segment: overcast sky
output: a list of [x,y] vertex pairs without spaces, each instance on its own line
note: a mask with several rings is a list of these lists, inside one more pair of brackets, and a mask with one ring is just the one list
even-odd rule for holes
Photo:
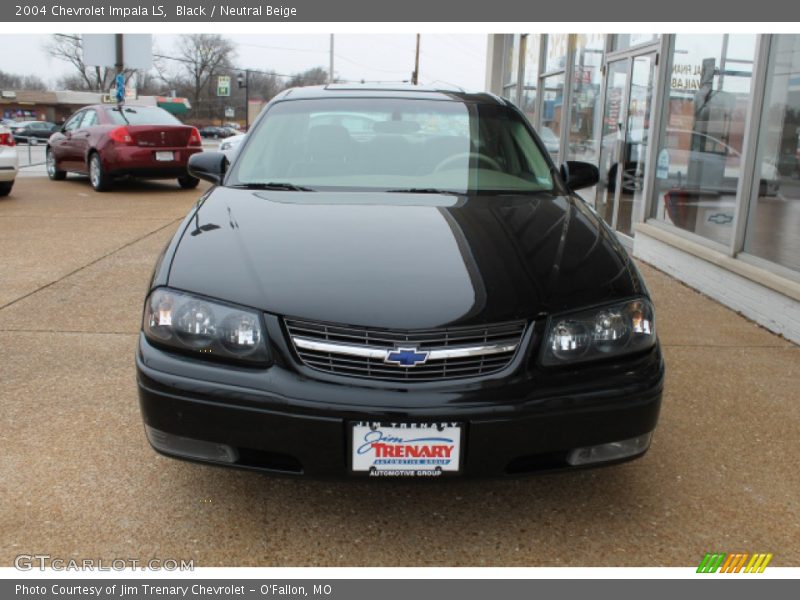
[[[334,71],[338,78],[348,80],[389,81],[395,82],[409,79],[413,69],[415,42],[415,34],[336,34],[334,38]],[[483,90],[485,79],[486,34],[423,34],[421,41],[420,80],[422,84],[455,85],[473,90]],[[291,74],[318,66],[328,68],[330,35],[310,34],[266,34],[262,35],[228,35],[237,45],[236,67],[263,70],[274,70],[279,73]],[[50,58],[43,48],[50,35],[24,35],[2,34],[0,38],[0,70],[18,74],[34,74],[51,83],[63,75],[70,74],[73,68],[68,63]],[[155,48],[162,54],[170,55],[178,35],[157,35],[153,36]]]

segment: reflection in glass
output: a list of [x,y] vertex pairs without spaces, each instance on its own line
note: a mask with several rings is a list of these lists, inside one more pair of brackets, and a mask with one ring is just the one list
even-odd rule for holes
[[540,136],[553,160],[557,161],[560,147],[560,136],[563,108],[563,98],[565,78],[564,74],[559,74],[542,79],[543,94],[541,126],[538,130]]
[[741,157],[755,48],[755,35],[678,34],[676,38],[667,104],[668,116],[664,125],[655,170],[655,196],[651,216],[725,245],[730,242],[738,183],[741,175]]
[[655,41],[660,38],[660,34],[646,33],[633,33],[631,34],[617,34],[613,36],[612,50],[614,51],[627,49],[639,45]]
[[[602,111],[601,102],[602,61],[605,41],[605,36],[601,34],[577,34],[576,39],[576,50],[574,60],[574,77],[572,83],[572,88],[568,136],[567,159],[589,162],[597,165],[597,140],[601,130]],[[594,203],[596,188],[581,190],[580,195],[590,203]]]
[[754,197],[751,204],[745,239],[744,251],[800,272],[800,35],[778,35],[773,38],[767,73],[767,85],[758,144]]
[[505,36],[505,42],[503,62],[503,91],[502,96],[516,103],[517,87],[517,82],[519,66],[519,59],[521,38],[519,34]]
[[538,82],[540,44],[541,36],[538,34],[530,34],[524,37],[524,73],[521,103],[520,107],[532,124],[536,125],[536,106]]
[[546,45],[545,73],[565,69],[568,51],[568,44],[569,34],[551,34],[547,36]]
[[628,61],[622,60],[608,64],[607,84],[602,129],[600,163],[599,167],[600,175],[600,182],[596,202],[596,208],[598,212],[608,224],[612,224],[615,191],[618,187],[619,171],[617,164],[620,156],[623,131],[623,118],[624,102],[628,78]]
[[654,54],[634,57],[631,78],[630,98],[628,104],[627,127],[624,154],[624,166],[618,202],[616,228],[621,233],[632,236],[633,214],[643,201],[643,186],[653,99],[655,69],[654,68]]

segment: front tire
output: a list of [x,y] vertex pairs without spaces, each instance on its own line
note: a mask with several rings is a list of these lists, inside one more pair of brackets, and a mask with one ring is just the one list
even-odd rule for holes
[[98,192],[103,192],[111,189],[112,179],[105,171],[99,154],[95,152],[89,156],[89,177],[92,187]]
[[46,168],[48,176],[51,180],[64,180],[66,177],[66,172],[58,169],[55,157],[50,147],[46,147]]
[[182,176],[177,179],[179,186],[183,189],[192,189],[197,187],[200,180],[197,178],[188,175],[186,176]]
[[14,181],[8,182],[0,182],[0,197],[5,197],[9,195],[13,187]]

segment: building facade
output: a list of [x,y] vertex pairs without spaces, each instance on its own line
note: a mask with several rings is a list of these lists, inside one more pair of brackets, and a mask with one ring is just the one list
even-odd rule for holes
[[514,102],[529,118],[556,163],[585,160],[600,168],[600,184],[580,194],[605,220],[634,255],[791,340],[800,343],[800,35],[715,34],[666,35],[639,33],[635,34],[490,34],[487,57],[487,89]]
[[[29,120],[48,121],[60,124],[75,112],[87,105],[114,102],[109,94],[97,92],[73,91],[4,90],[0,90],[0,118],[11,121],[25,121]],[[158,96],[136,96],[127,100],[137,105],[158,106],[176,115],[184,114],[190,109],[189,99]]]

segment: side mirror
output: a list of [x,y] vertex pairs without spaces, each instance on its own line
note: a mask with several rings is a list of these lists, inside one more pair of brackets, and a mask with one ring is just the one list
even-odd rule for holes
[[599,183],[599,171],[597,167],[590,163],[579,161],[568,161],[561,166],[561,174],[563,179],[569,188],[574,191],[590,187]]
[[190,156],[187,167],[189,175],[201,179],[208,181],[216,185],[221,183],[227,168],[227,157],[221,152],[199,152]]

